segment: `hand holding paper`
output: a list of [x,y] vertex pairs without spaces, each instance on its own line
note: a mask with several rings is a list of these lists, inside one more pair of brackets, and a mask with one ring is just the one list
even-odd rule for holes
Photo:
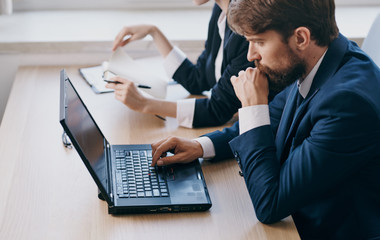
[[[160,56],[156,57],[143,58],[135,60],[131,58],[119,47],[113,54],[109,61],[105,62],[100,66],[88,68],[81,68],[80,71],[82,75],[92,87],[96,93],[115,91],[115,98],[133,110],[146,113],[153,114],[162,119],[158,114],[163,116],[176,117],[176,103],[164,100],[166,98],[167,86],[169,80],[162,65],[162,59]],[[112,83],[108,83],[103,80],[112,80],[117,82]],[[147,95],[152,96],[153,98],[146,96]]]
[[110,83],[105,86],[108,88],[114,89],[115,93],[115,98],[133,110],[142,112],[147,104],[148,98],[143,96],[139,90],[137,88],[136,84],[131,81],[127,80],[118,76],[116,76],[111,79],[116,82],[118,83]]
[[121,48],[118,48],[113,54],[108,62],[103,63],[104,74],[105,72],[104,78],[109,80],[113,74],[133,82],[138,85],[147,86],[151,88],[140,88],[145,92],[154,97],[164,99],[166,98],[167,82],[166,80],[153,71],[150,71],[150,65],[145,66],[129,57]]

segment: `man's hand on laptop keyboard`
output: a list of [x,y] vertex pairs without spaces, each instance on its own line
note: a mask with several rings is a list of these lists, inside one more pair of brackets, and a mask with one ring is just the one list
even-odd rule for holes
[[[203,156],[203,151],[202,147],[199,142],[183,138],[175,137],[169,137],[167,138],[152,144],[152,166],[158,165],[159,166],[168,165],[176,163],[188,163],[194,161],[194,160]],[[166,152],[171,152],[175,155],[166,156]]]

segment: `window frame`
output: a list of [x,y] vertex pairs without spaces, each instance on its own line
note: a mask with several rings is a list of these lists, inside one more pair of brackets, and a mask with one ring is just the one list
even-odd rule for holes
[[[66,1],[58,0],[13,0],[13,11],[17,12],[20,11],[29,11],[52,10],[109,10],[116,9],[120,10],[141,9],[145,9],[149,10],[156,9],[176,9],[206,8],[211,8],[215,2],[213,1],[201,6],[195,6],[191,0],[112,0],[100,1],[94,5],[94,0],[64,0]],[[380,6],[380,0],[335,0],[336,6]],[[8,1],[6,0],[0,0],[1,1]]]
[[375,5],[380,6],[380,1],[376,0],[335,0],[336,7],[337,6],[377,6]]
[[99,1],[94,6],[94,0],[64,0],[66,1],[58,0],[13,0],[13,11],[29,11],[52,10],[115,10],[113,9],[121,10],[125,10],[144,9],[149,10],[160,9],[164,9],[168,10],[173,9],[183,9],[200,8],[211,8],[215,2],[211,1],[208,3],[201,6],[195,6],[191,0],[113,0]]

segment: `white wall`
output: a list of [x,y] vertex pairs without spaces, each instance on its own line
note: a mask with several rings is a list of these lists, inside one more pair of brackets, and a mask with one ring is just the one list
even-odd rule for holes
[[[18,12],[8,16],[0,16],[0,70],[2,74],[0,78],[0,121],[1,121],[14,77],[19,66],[32,65],[53,65],[57,66],[80,65],[86,66],[99,64],[110,57],[113,39],[123,26],[143,23],[156,25],[177,45],[186,52],[195,56],[204,48],[204,41],[207,36],[207,26],[211,9],[202,10],[164,11],[61,11],[35,12]],[[158,54],[150,38],[128,45],[126,49],[132,56],[139,57],[152,54]],[[197,18],[196,22],[192,21]]]
[[[127,11],[81,11],[35,12],[15,13],[9,16],[0,16],[0,69],[1,73],[0,84],[0,121],[1,121],[14,77],[19,66],[30,65],[96,65],[107,59],[111,52],[112,40],[123,26],[140,23],[153,23],[159,26],[166,35],[177,45],[186,52],[190,54],[193,61],[203,48],[207,32],[207,24],[209,20],[210,10],[184,10],[182,11],[153,11],[149,12]],[[337,8],[336,17],[340,31],[348,37],[360,43],[367,34],[371,24],[380,11],[380,7],[357,8],[359,7],[345,8]],[[157,54],[150,38],[130,45],[126,48],[136,57],[140,57],[146,54]]]
[[0,93],[0,123],[4,113],[7,101],[13,80],[19,64],[20,55],[0,55],[0,69],[1,77],[0,84],[1,82]]
[[[107,58],[105,54],[98,53],[90,54],[76,54],[54,53],[49,54],[1,54],[0,57],[1,86],[0,91],[0,120],[2,119],[6,106],[7,100],[9,96],[13,81],[15,78],[16,73],[19,66],[36,65],[42,65],[40,66],[49,65],[59,66],[80,65],[94,65],[102,61]],[[57,80],[59,76],[57,72]]]

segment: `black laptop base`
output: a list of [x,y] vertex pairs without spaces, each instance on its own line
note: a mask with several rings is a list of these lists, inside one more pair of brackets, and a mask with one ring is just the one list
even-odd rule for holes
[[183,212],[193,212],[206,211],[210,209],[211,205],[200,205],[196,206],[190,205],[179,205],[177,206],[159,206],[155,207],[151,206],[147,207],[135,207],[137,206],[132,207],[118,208],[115,209],[111,207],[108,208],[108,213],[114,215],[130,214],[145,213],[167,213],[172,212],[176,213]]
[[[159,206],[147,206],[135,207],[137,206],[132,207],[118,208],[108,207],[108,212],[109,214],[118,215],[126,214],[147,213],[158,213],[179,212],[193,212],[206,211],[210,209],[212,205],[213,204],[205,204],[203,205],[194,206],[192,205],[187,205],[167,206],[163,205]],[[99,189],[98,192],[98,198],[101,200],[105,201],[105,200],[100,191]]]

